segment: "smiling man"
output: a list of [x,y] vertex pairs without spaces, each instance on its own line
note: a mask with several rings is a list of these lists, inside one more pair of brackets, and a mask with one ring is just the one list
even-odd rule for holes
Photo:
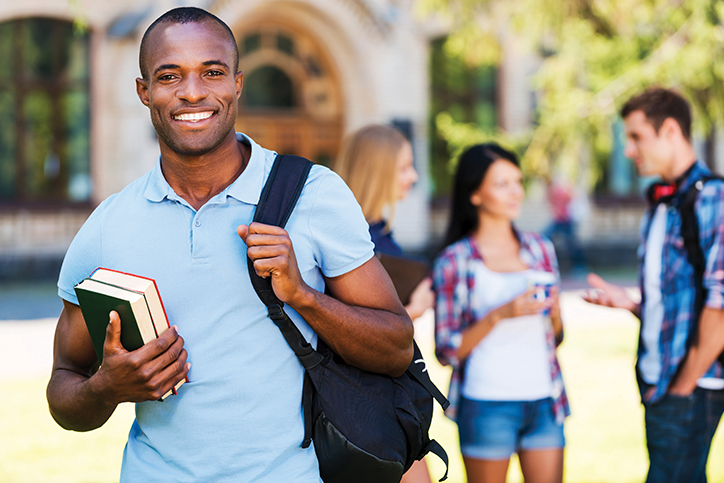
[[649,206],[642,221],[639,278],[642,295],[641,303],[634,302],[622,288],[608,283],[595,274],[589,275],[588,282],[596,289],[584,297],[587,301],[607,306],[628,309],[642,321],[636,369],[645,410],[646,435],[650,461],[647,483],[706,483],[706,464],[712,439],[724,409],[724,382],[721,364],[715,362],[724,347],[724,185],[717,179],[704,184],[694,206],[699,232],[700,249],[706,263],[702,283],[702,308],[697,302],[697,276],[689,260],[682,238],[682,207],[687,190],[710,173],[705,164],[698,162],[690,140],[691,116],[688,102],[674,91],[653,88],[629,100],[621,110],[627,138],[625,152],[641,176],[659,176],[663,182],[653,185],[648,192]]
[[[53,372],[46,393],[54,420],[67,429],[85,431],[101,427],[121,402],[136,402],[136,415],[124,454],[121,481],[214,481],[320,482],[314,448],[301,448],[303,427],[301,401],[303,369],[251,287],[247,266],[247,254],[261,276],[271,276],[274,291],[308,341],[320,337],[346,361],[367,370],[393,375],[402,374],[412,358],[412,325],[385,272],[375,257],[363,214],[345,184],[331,170],[315,165],[285,230],[251,222],[263,186],[276,156],[243,134],[233,132],[243,80],[234,36],[222,21],[203,10],[189,7],[171,10],[155,21],[143,36],[140,53],[141,78],[136,80],[138,98],[147,106],[159,139],[160,157],[152,171],[103,202],[81,228],[66,255],[58,284],[64,306],[56,331]],[[97,369],[97,359],[72,287],[100,266],[155,279],[173,329],[134,352],[127,352],[120,343],[120,322],[116,313],[110,313],[101,367]],[[159,403],[158,398],[186,376],[189,381],[174,395]]]

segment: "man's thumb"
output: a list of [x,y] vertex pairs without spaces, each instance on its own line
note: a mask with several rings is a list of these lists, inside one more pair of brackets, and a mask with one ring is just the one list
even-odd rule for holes
[[122,345],[120,340],[121,334],[121,323],[119,315],[116,311],[111,311],[109,315],[110,321],[106,328],[106,336],[104,346],[104,352],[110,351],[115,352],[119,350],[125,350]]
[[246,242],[246,239],[249,233],[249,226],[247,225],[242,224],[237,227],[237,234],[241,237],[244,242]]

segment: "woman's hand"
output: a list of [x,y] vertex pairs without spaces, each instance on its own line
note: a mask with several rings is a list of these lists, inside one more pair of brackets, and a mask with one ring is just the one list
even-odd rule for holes
[[409,304],[405,308],[409,316],[413,321],[424,313],[428,309],[433,307],[435,299],[434,293],[432,290],[432,278],[426,277],[416,287],[411,294]]
[[501,306],[494,310],[499,319],[512,318],[527,315],[531,315],[540,313],[547,309],[551,309],[553,305],[557,305],[558,297],[557,290],[544,300],[540,301],[536,299],[535,294],[541,288],[537,287],[533,287],[506,304]]
[[461,360],[467,358],[478,343],[485,338],[499,321],[503,319],[536,314],[540,313],[547,309],[551,309],[558,301],[558,295],[557,291],[552,291],[552,295],[541,301],[536,300],[535,294],[541,287],[533,287],[511,301],[491,311],[484,317],[468,328],[462,334],[462,340],[457,355]]

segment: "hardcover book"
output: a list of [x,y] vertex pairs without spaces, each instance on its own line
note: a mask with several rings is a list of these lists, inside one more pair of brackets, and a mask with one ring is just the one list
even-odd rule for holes
[[[88,277],[74,287],[98,360],[102,363],[104,341],[110,312],[114,310],[118,313],[121,320],[121,342],[126,350],[132,351],[164,334],[170,327],[159,293],[154,280],[147,278],[103,268],[98,268]],[[170,391],[161,398],[165,399],[169,394],[175,394],[177,389],[186,381],[182,380]]]

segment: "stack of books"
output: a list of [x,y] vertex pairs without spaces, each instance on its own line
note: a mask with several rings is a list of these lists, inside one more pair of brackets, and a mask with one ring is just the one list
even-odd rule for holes
[[[116,310],[121,320],[121,342],[126,350],[133,351],[163,335],[170,327],[155,280],[104,268],[98,268],[88,277],[74,287],[99,363],[102,363],[103,349],[110,312]],[[177,389],[186,381],[182,380],[160,399],[164,399],[172,394],[176,394]]]

